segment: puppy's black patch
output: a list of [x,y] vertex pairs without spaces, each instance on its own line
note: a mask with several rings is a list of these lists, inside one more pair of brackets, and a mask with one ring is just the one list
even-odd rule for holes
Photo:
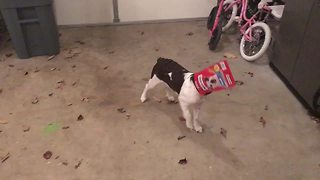
[[151,76],[151,78],[155,75],[161,80],[168,84],[168,86],[179,94],[184,81],[184,77],[185,73],[189,73],[191,71],[189,71],[174,61],[170,59],[160,58],[158,58],[157,62],[153,68]]

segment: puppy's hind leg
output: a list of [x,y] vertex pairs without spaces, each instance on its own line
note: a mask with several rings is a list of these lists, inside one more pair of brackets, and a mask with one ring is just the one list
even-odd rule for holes
[[170,89],[168,86],[166,89],[166,96],[169,102],[174,102],[175,101],[175,97],[170,93]]
[[149,80],[147,84],[146,84],[140,99],[142,103],[146,101],[147,99],[147,94],[149,90],[154,88],[157,85],[162,82],[156,75],[152,75],[154,76]]
[[201,133],[203,130],[200,124],[198,118],[199,120],[199,116],[201,107],[201,103],[196,103],[198,104],[193,105],[193,124],[196,132]]

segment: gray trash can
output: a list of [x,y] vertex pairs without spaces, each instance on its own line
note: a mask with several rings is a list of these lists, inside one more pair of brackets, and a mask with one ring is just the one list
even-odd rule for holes
[[52,4],[52,0],[0,0],[0,6],[2,14],[13,43],[14,47],[19,58],[28,58],[33,56],[46,55],[53,55],[58,54],[60,50],[59,45],[59,40],[57,27],[53,11]]

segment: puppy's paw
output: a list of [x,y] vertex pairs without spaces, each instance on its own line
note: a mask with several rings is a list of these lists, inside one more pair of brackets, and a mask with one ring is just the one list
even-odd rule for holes
[[190,130],[194,130],[193,124],[192,123],[188,123],[188,121],[186,121],[186,124],[187,128],[192,129]]
[[202,133],[203,132],[203,128],[199,125],[197,126],[195,126],[195,131],[198,133]]
[[143,96],[142,95],[140,99],[142,103],[146,102],[147,98],[148,97]]
[[174,96],[167,96],[168,101],[171,102],[175,102],[175,100]]

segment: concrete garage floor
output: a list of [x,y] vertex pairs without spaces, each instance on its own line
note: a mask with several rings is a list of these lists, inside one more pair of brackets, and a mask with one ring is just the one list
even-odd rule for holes
[[[209,51],[206,44],[208,39],[204,21],[192,22],[102,27],[60,29],[61,50],[78,47],[72,51],[81,54],[65,60],[65,51],[48,62],[46,57],[37,57],[26,60],[19,60],[15,55],[5,58],[5,54],[13,52],[10,41],[2,46],[0,68],[0,123],[0,150],[2,161],[0,165],[0,179],[7,180],[55,180],[59,179],[74,180],[102,179],[115,180],[165,179],[180,180],[239,180],[315,180],[320,179],[320,135],[319,126],[311,120],[306,111],[270,68],[266,56],[255,63],[249,63],[241,59],[238,50],[238,35],[224,34],[217,52]],[[197,71],[221,59],[226,52],[234,53],[238,57],[229,61],[236,79],[245,83],[229,91],[218,92],[207,97],[200,116],[205,131],[202,135],[189,131],[179,119],[181,112],[177,104],[167,104],[162,87],[156,89],[149,95],[162,99],[160,104],[153,98],[144,104],[139,103],[140,95],[157,57],[166,57],[174,59],[190,70]],[[50,159],[44,159],[43,154],[47,151],[51,151],[53,155]],[[180,165],[177,161],[186,157],[189,162],[185,165]],[[227,139],[220,134],[221,127],[227,130]],[[262,116],[266,122],[265,129],[259,121]],[[117,108],[123,108],[128,112],[124,113],[118,112]],[[187,137],[178,142],[177,137],[183,135]],[[83,120],[76,120],[81,113]],[[84,41],[82,45],[74,41]],[[253,78],[247,72],[253,72]],[[193,32],[191,36],[185,34]]]

